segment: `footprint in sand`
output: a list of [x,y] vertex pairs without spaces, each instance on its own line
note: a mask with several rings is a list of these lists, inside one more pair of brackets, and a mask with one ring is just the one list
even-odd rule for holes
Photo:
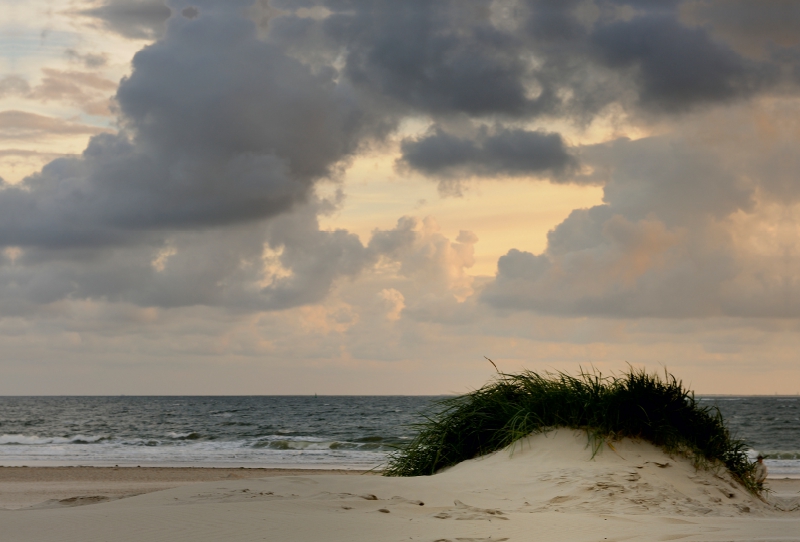
[[99,503],[110,500],[108,496],[77,496],[75,497],[67,498],[59,500],[58,503],[63,506],[79,506]]
[[62,499],[51,499],[23,508],[29,510],[48,509],[89,505],[96,504],[138,495],[139,493],[134,493],[125,495],[107,496],[98,495],[92,496],[78,496]]
[[239,502],[257,500],[277,500],[295,497],[297,496],[288,497],[281,495],[277,495],[270,491],[264,492],[251,491],[247,489],[239,490],[225,490],[217,492],[201,493],[196,494],[183,499],[176,499],[172,505],[200,503],[220,503]]
[[577,499],[579,498],[576,496],[557,496],[555,497],[554,497],[547,502],[550,504],[558,504],[566,502]]

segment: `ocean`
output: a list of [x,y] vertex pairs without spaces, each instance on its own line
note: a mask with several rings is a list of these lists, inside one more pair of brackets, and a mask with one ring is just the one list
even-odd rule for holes
[[714,396],[712,397],[698,397],[702,405],[710,404],[718,407],[723,417],[734,436],[745,441],[750,447],[749,454],[753,460],[759,453],[764,454],[770,477],[780,478],[785,477],[800,478],[800,396]]
[[[387,453],[409,441],[416,434],[413,425],[438,397],[404,396],[343,396],[77,397],[0,397],[0,465],[189,466],[286,467],[317,468],[374,468],[384,463]],[[800,397],[788,396],[698,397],[702,404],[718,406],[734,435],[751,445],[750,455],[764,453],[771,477],[800,477]]]

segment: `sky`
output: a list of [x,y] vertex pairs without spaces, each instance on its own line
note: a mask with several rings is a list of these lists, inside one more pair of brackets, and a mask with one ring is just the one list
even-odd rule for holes
[[668,371],[700,394],[800,394],[800,4],[793,0],[167,0],[0,0],[0,395],[401,394],[461,393],[480,386],[495,375],[490,357],[501,371]]

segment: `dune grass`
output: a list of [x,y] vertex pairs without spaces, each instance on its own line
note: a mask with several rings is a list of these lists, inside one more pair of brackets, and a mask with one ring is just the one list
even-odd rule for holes
[[468,394],[439,401],[418,426],[419,433],[409,445],[391,455],[383,475],[392,476],[431,475],[440,469],[507,447],[522,437],[560,427],[586,430],[596,454],[602,444],[627,437],[646,440],[660,447],[668,453],[689,457],[696,466],[705,468],[724,467],[751,492],[758,492],[754,479],[754,466],[747,457],[745,442],[732,437],[717,407],[699,405],[691,391],[687,390],[675,377],[665,371],[664,377],[632,369],[623,375],[606,377],[598,373],[581,372],[577,377],[561,373],[543,375],[528,371],[518,374],[500,374],[495,380]]

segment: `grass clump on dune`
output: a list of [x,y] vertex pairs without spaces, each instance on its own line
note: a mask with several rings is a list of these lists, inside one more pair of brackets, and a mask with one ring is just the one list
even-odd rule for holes
[[602,443],[629,437],[649,441],[669,453],[689,457],[698,468],[723,465],[749,490],[755,492],[754,466],[747,457],[745,443],[732,437],[716,407],[702,406],[695,400],[694,394],[667,372],[663,379],[656,375],[633,369],[619,376],[604,377],[598,373],[581,372],[577,377],[561,373],[543,375],[528,371],[518,374],[500,374],[499,378],[468,394],[438,401],[435,406],[436,413],[428,415],[423,423],[418,424],[420,432],[409,445],[391,455],[384,476],[431,475],[440,469],[507,447],[522,437],[560,427],[586,430],[596,454]]

